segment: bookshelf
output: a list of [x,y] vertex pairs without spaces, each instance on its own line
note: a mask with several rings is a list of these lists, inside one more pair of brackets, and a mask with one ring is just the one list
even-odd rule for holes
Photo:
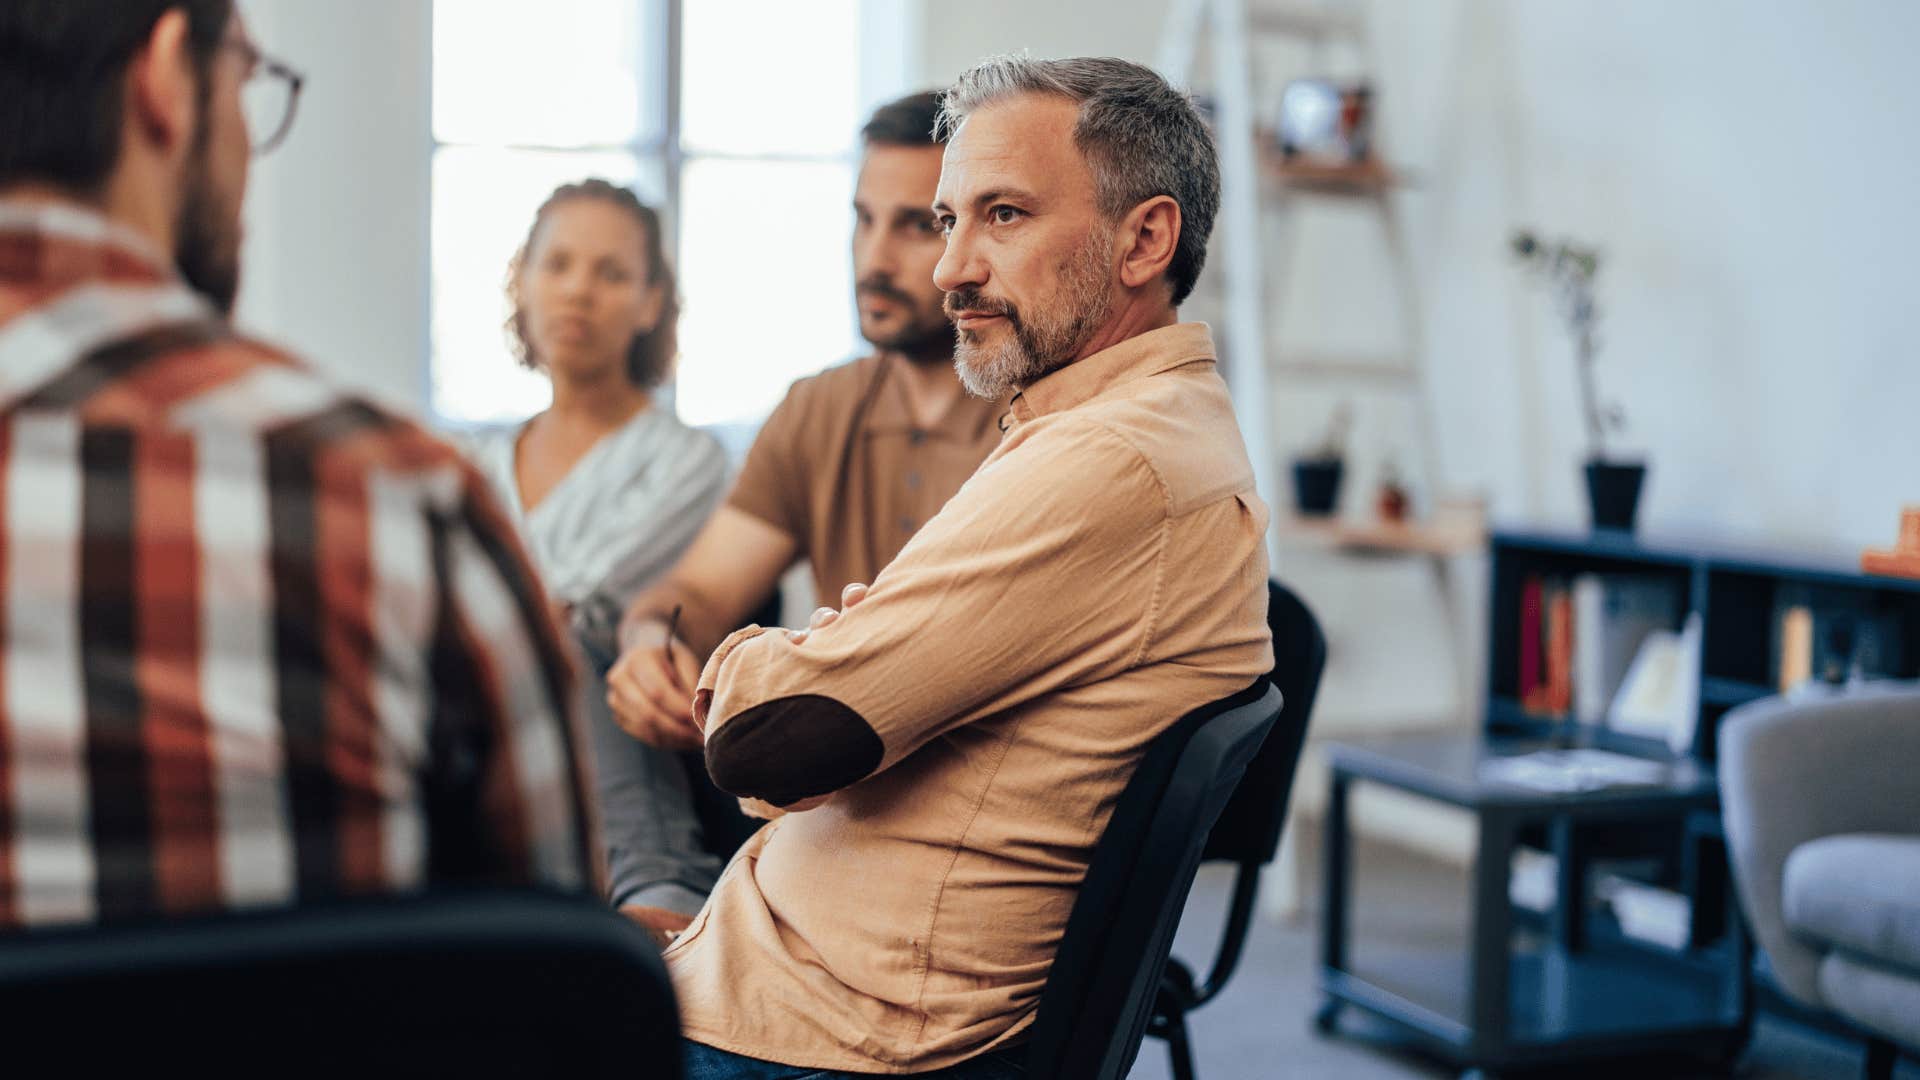
[[[1492,1070],[1562,1066],[1636,1053],[1690,1053],[1733,1061],[1750,1031],[1755,985],[1751,950],[1727,871],[1715,765],[1718,727],[1729,710],[1774,694],[1786,674],[1823,668],[1822,639],[1846,626],[1832,641],[1868,677],[1920,679],[1920,580],[1861,574],[1855,553],[1825,557],[1625,534],[1502,529],[1489,536],[1489,645],[1484,732],[1420,734],[1330,745],[1321,951],[1321,1030],[1333,1030],[1342,1009],[1357,1008],[1461,1066]],[[1439,989],[1412,976],[1446,968],[1429,955],[1370,956],[1357,963],[1348,946],[1351,873],[1347,823],[1348,789],[1360,782],[1462,808],[1476,819],[1466,977]],[[1662,761],[1658,779],[1574,792],[1505,783],[1489,762],[1587,745]],[[1659,641],[1664,704],[1645,713],[1690,727],[1691,741],[1674,750],[1665,736],[1627,734],[1613,723],[1608,677],[1581,685],[1593,672],[1626,674],[1619,660],[1639,653],[1643,638]],[[1696,622],[1698,647],[1673,647],[1674,639]]]
[[[1701,616],[1702,635],[1698,658],[1698,714],[1690,755],[1711,762],[1716,754],[1718,724],[1728,711],[1779,691],[1783,612],[1804,607],[1818,629],[1848,623],[1865,673],[1874,678],[1920,679],[1920,580],[1862,574],[1855,554],[1827,556],[1757,550],[1712,542],[1639,539],[1626,534],[1501,530],[1491,536],[1491,632],[1486,725],[1489,735],[1568,736],[1644,756],[1672,757],[1665,744],[1575,720],[1570,713],[1528,709],[1522,684],[1526,621],[1523,605],[1529,582],[1567,581],[1589,574],[1664,586],[1674,597],[1674,631],[1690,612]],[[1813,641],[1816,661],[1825,643]]]

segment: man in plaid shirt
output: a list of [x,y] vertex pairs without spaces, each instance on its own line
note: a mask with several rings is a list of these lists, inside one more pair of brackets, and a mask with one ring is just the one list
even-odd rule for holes
[[229,0],[0,0],[0,927],[103,921],[407,890],[448,882],[530,884],[584,891],[598,882],[568,670],[541,591],[486,483],[451,449],[413,424],[333,388],[298,361],[235,334],[227,320],[238,282],[239,214],[250,156],[283,136],[301,77],[258,51]]

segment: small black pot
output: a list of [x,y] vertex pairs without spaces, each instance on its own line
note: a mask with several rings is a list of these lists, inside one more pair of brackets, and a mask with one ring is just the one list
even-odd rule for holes
[[1627,463],[1591,460],[1584,466],[1593,526],[1599,529],[1633,530],[1647,469],[1643,462]]
[[1296,510],[1303,516],[1330,516],[1335,512],[1344,469],[1342,459],[1327,460],[1297,460],[1292,464]]

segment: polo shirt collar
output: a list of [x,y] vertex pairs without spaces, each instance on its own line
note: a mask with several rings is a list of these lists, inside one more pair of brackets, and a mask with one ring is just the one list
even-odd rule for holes
[[860,427],[867,434],[911,434],[918,432],[923,436],[968,442],[977,439],[1001,413],[999,407],[987,407],[964,394],[952,403],[941,418],[929,427],[922,427],[915,422],[908,400],[904,380],[895,367],[911,362],[897,357],[882,357],[875,378],[881,383]]

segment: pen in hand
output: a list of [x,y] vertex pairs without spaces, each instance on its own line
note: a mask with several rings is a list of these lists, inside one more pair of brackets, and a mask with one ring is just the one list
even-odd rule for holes
[[678,623],[682,613],[682,605],[676,604],[672,609],[666,625],[666,634],[662,648],[667,673],[678,685],[679,682],[675,665],[672,646]]

